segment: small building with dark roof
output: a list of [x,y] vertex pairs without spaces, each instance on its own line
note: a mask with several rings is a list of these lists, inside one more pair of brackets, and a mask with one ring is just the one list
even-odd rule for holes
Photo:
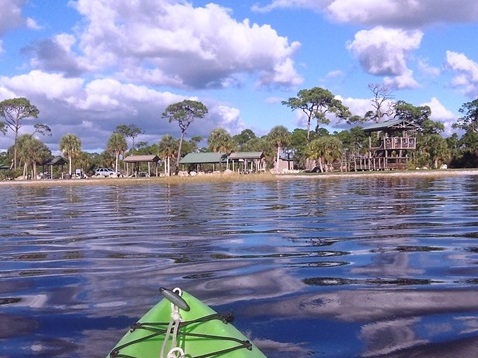
[[42,172],[45,173],[45,166],[49,166],[50,167],[49,171],[50,179],[53,179],[53,167],[58,166],[62,167],[61,168],[61,176],[63,179],[63,166],[67,164],[69,162],[64,157],[60,156],[56,156],[47,160],[44,163],[40,164],[42,165]]
[[263,152],[234,152],[229,155],[229,160],[232,165],[232,170],[235,171],[236,169],[240,172],[246,173],[251,172],[256,172],[265,170],[265,163],[264,156]]
[[130,169],[129,164],[132,164],[132,168],[131,173],[137,176],[140,175],[140,163],[146,163],[148,167],[147,176],[151,175],[152,170],[151,165],[154,164],[155,174],[158,177],[158,163],[161,159],[156,155],[130,155],[122,160],[127,164],[126,172],[127,170],[127,176],[129,176]]

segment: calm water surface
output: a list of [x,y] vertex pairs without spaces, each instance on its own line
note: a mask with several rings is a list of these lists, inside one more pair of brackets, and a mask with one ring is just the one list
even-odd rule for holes
[[220,311],[234,311],[238,328],[244,332],[270,357],[478,357],[478,183],[474,176],[447,178],[368,178],[280,180],[276,182],[193,184],[168,186],[157,184],[54,187],[0,186],[0,357],[103,357],[132,323],[160,298],[157,288],[181,286]]

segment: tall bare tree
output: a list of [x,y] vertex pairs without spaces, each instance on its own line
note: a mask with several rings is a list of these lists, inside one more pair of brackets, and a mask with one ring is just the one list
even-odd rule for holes
[[369,90],[373,93],[373,97],[371,100],[371,104],[374,109],[373,111],[368,111],[365,115],[365,120],[371,120],[377,123],[382,121],[385,116],[389,117],[393,115],[395,110],[395,103],[393,100],[394,98],[392,89],[382,84],[373,83],[368,85]]

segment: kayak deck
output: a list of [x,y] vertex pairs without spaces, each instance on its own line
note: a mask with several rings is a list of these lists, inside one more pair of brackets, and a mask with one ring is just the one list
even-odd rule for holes
[[250,341],[230,323],[232,319],[232,314],[219,314],[189,293],[183,291],[180,296],[172,291],[164,290],[165,298],[154,306],[135,324],[131,328],[116,345],[107,357],[134,357],[138,358],[155,357],[182,357],[181,352],[188,358],[224,357],[231,358],[261,358],[266,356]]

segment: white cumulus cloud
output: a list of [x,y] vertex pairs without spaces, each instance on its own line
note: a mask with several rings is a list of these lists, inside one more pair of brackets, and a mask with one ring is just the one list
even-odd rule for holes
[[444,135],[450,135],[456,131],[451,126],[457,121],[457,115],[449,110],[434,96],[429,102],[422,104],[430,107],[431,111],[431,118],[432,120],[440,122],[444,124],[445,128]]
[[453,86],[461,88],[466,95],[470,97],[474,97],[478,96],[478,63],[468,58],[465,54],[452,51],[446,51],[446,64],[447,68],[457,73],[456,74],[452,81]]
[[[416,87],[416,82],[413,78],[410,70],[407,66],[408,55],[420,46],[423,33],[418,30],[409,31],[398,29],[393,29],[381,27],[377,27],[370,30],[362,30],[356,33],[354,40],[347,45],[347,49],[356,56],[364,70],[370,74],[389,77],[389,84],[393,84],[398,88]],[[394,77],[393,81],[390,77]]]
[[364,116],[368,111],[373,110],[372,103],[372,99],[352,98],[348,97],[343,99],[342,98],[338,98],[342,100],[342,103],[350,109],[351,113],[357,115]]
[[12,77],[0,77],[0,88],[4,88],[20,96],[37,98],[42,97],[48,100],[63,100],[72,97],[76,97],[79,91],[81,92],[83,81],[82,79],[65,79],[62,75],[54,73],[47,73],[35,70],[28,73]]
[[258,77],[261,85],[293,86],[301,82],[301,78],[296,71],[292,57],[300,46],[299,42],[290,42],[287,37],[280,36],[270,25],[259,25],[246,20],[238,21],[231,17],[231,11],[213,3],[200,7],[195,7],[190,3],[152,0],[144,0],[140,2],[130,2],[110,0],[78,0],[75,4],[77,10],[84,17],[86,25],[80,30],[78,47],[81,51],[77,60],[87,67],[102,70],[116,71],[118,77],[138,82],[160,85],[174,85],[180,87],[198,88],[225,87],[239,82],[242,74],[246,74]]
[[433,120],[444,121],[451,120],[456,118],[456,114],[455,114],[449,110],[435,97],[433,97],[429,102],[425,103],[422,104],[428,106],[429,106],[432,111],[432,116],[431,116]]
[[275,0],[265,5],[254,5],[253,10],[266,12],[281,8],[303,8],[325,13],[332,21],[370,26],[400,27],[417,28],[436,23],[453,23],[474,22],[478,21],[478,2],[473,0],[358,0]]
[[3,0],[0,3],[0,36],[4,34],[5,32],[20,26],[26,21],[23,17],[22,12],[22,7],[26,0],[11,0],[7,1]]
[[413,70],[405,69],[401,74],[393,77],[387,75],[384,79],[383,82],[386,87],[398,89],[405,89],[418,88],[419,86],[418,82],[414,79],[413,74]]
[[[94,79],[90,81],[77,78],[70,78],[58,73],[51,73],[35,70],[26,74],[10,77],[0,77],[0,100],[18,97],[25,97],[41,111],[37,122],[46,124],[52,128],[52,136],[44,139],[45,143],[53,150],[57,149],[61,136],[68,132],[80,133],[86,150],[105,147],[107,138],[119,124],[136,124],[146,133],[139,140],[146,140],[151,144],[157,142],[163,134],[179,135],[179,127],[160,116],[169,104],[181,101],[186,97],[174,93],[158,91],[147,86],[121,82],[111,78]],[[213,128],[222,127],[234,130],[243,130],[245,126],[240,116],[240,111],[236,108],[205,99],[201,101],[209,108],[209,114],[198,123],[193,124],[188,131],[189,135],[207,136]],[[0,136],[0,148],[5,148],[11,145],[10,132],[8,136]],[[195,97],[187,97],[188,99],[199,100]]]

